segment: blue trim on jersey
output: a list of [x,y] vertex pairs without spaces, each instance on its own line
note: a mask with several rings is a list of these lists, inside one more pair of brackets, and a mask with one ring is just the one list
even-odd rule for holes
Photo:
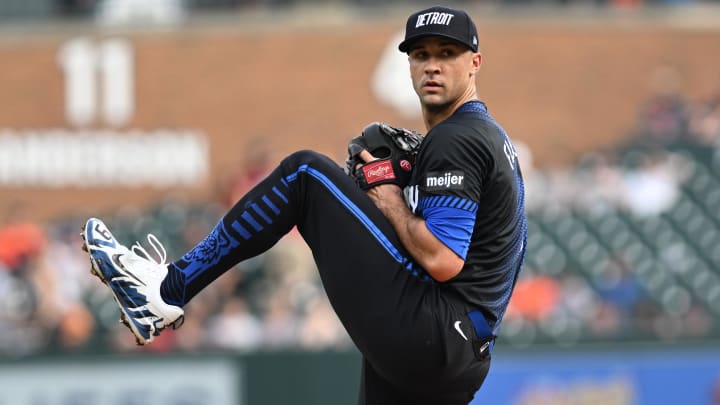
[[422,214],[425,219],[426,225],[429,231],[443,243],[461,258],[465,261],[467,254],[475,223],[476,216],[472,212],[456,208],[443,206],[425,208]]
[[478,204],[472,200],[460,197],[442,196],[430,196],[428,197],[424,197],[419,201],[418,208],[418,212],[422,214],[425,209],[432,207],[444,206],[453,208],[457,208],[468,211],[474,215],[477,213],[478,208]]
[[[504,286],[514,287],[523,264],[526,252],[527,238],[527,224],[524,203],[524,183],[519,173],[519,163],[516,158],[513,169],[515,173],[515,180],[518,191],[517,200],[517,209],[515,213],[514,220],[518,226],[518,230],[512,242],[511,252],[499,266],[499,274],[504,274],[506,278],[502,282]],[[494,119],[489,113],[485,104],[477,100],[473,100],[464,104],[456,110],[455,114],[468,113],[475,113],[491,124],[496,127],[506,142],[512,143],[507,133]],[[505,293],[499,299],[488,303],[488,309],[493,315],[497,317],[497,321],[493,326],[493,334],[497,335],[499,331],[499,327],[509,301],[512,290],[511,288],[505,288]]]
[[[513,241],[513,253],[508,259],[502,268],[509,274],[513,274],[512,282],[514,287],[525,259],[527,244],[527,219],[525,214],[524,201],[524,182],[516,169],[516,183],[518,187],[518,203],[515,217],[519,222],[520,230]],[[497,336],[499,332],[500,322],[504,316],[512,291],[508,289],[501,299],[504,304],[501,311],[497,314],[498,318],[498,322],[494,325],[493,332]]]
[[477,100],[473,100],[465,103],[456,110],[455,114],[461,113],[472,112],[478,112],[488,114],[487,108],[483,102]]
[[[516,157],[514,164],[513,170],[515,174],[515,180],[518,191],[517,200],[517,206],[515,214],[515,221],[518,222],[519,229],[512,243],[512,252],[501,265],[502,274],[513,277],[505,282],[512,283],[512,287],[505,290],[507,292],[496,301],[491,309],[497,317],[497,321],[493,328],[493,334],[498,335],[500,324],[506,310],[511,294],[523,265],[526,252],[527,238],[527,222],[525,213],[524,198],[525,193],[523,180],[519,173],[519,162]],[[467,103],[458,110],[464,112],[476,112],[497,128],[506,141],[513,144],[507,133],[494,119],[489,113],[484,104],[478,101],[474,101]]]

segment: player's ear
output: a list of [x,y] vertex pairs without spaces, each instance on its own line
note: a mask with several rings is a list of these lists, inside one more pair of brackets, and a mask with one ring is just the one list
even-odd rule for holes
[[480,68],[482,63],[482,55],[478,52],[479,53],[474,53],[472,54],[471,65],[468,74],[471,78],[476,75]]
[[480,69],[483,60],[482,55],[479,51],[473,55],[472,61],[473,67],[473,71],[476,72]]

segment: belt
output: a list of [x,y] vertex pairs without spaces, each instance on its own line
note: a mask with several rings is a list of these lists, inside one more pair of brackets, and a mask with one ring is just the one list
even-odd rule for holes
[[467,314],[475,330],[477,338],[472,340],[473,348],[478,359],[482,359],[492,352],[494,346],[495,338],[486,319],[480,310],[473,310]]

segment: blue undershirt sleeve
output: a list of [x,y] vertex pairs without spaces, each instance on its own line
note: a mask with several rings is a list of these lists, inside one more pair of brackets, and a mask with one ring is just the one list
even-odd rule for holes
[[426,225],[430,232],[461,258],[465,261],[468,251],[471,237],[473,232],[475,221],[475,212],[464,209],[444,206],[427,207],[422,214],[426,222]]

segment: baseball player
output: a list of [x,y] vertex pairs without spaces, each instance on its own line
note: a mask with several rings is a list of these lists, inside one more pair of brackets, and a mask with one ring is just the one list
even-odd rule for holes
[[271,174],[236,203],[202,242],[175,262],[166,263],[165,249],[152,234],[147,239],[161,260],[156,262],[140,244],[128,248],[119,243],[100,219],[90,218],[83,229],[84,246],[91,258],[92,270],[111,290],[121,310],[121,316],[140,344],[147,344],[166,327],[177,327],[183,320],[183,308],[196,294],[235,264],[266,251],[296,225],[312,252],[329,300],[363,357],[359,401],[361,405],[420,404],[467,405],[488,374],[494,340],[524,259],[526,235],[523,182],[517,156],[511,140],[478,99],[475,80],[482,62],[475,25],[465,11],[433,6],[410,15],[399,51],[407,53],[412,81],[422,106],[426,135],[373,122],[350,142],[346,171],[338,167],[331,159],[311,151],[299,151],[285,158]]

